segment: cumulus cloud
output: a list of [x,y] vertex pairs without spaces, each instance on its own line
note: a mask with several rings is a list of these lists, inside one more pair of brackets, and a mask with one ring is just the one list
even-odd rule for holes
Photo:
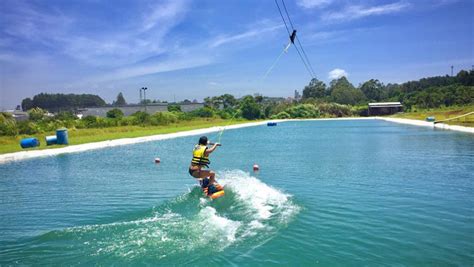
[[329,72],[328,77],[328,78],[332,80],[334,79],[338,79],[342,77],[348,77],[348,73],[345,70],[337,68]]

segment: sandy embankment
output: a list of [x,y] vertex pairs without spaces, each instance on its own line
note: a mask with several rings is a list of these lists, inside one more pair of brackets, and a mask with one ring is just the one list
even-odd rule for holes
[[434,124],[433,122],[429,122],[425,121],[408,119],[397,118],[377,117],[377,119],[392,122],[404,124],[414,125],[419,126],[428,127],[445,130],[451,130],[469,133],[474,133],[474,128],[472,127],[467,127],[454,125],[450,125],[441,123]]
[[[104,141],[71,146],[60,148],[54,148],[42,150],[36,150],[16,152],[0,155],[0,164],[15,161],[33,158],[51,156],[68,153],[73,153],[96,149],[146,142],[169,139],[179,137],[196,135],[221,131],[223,128],[228,129],[232,129],[255,126],[266,124],[269,121],[261,121],[259,122],[254,122],[227,126],[213,127],[174,133],[132,138],[126,138]],[[450,130],[459,131],[469,133],[474,133],[474,128],[468,127],[448,125],[440,123],[438,124],[417,120],[396,118],[376,117],[361,117],[357,118],[340,118],[318,119],[295,119],[295,121],[310,120],[357,120],[378,119],[391,122],[405,124]],[[274,122],[281,122],[288,121],[290,120],[271,120]]]

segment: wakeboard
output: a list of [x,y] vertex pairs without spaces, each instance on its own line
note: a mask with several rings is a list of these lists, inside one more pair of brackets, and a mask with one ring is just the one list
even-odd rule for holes
[[199,180],[201,188],[205,196],[206,196],[212,199],[216,199],[223,196],[225,194],[223,186],[217,183],[216,183],[209,185],[209,179],[207,178],[206,178]]

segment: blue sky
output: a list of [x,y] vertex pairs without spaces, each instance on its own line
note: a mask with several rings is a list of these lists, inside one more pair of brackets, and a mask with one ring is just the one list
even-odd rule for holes
[[[228,1],[186,0],[157,1],[41,0],[35,1],[1,0],[0,5],[0,109],[12,108],[23,99],[41,92],[58,93],[96,93],[111,103],[120,91],[128,102],[138,102],[140,87],[148,87],[147,98],[165,100],[202,99],[207,96],[229,93],[239,96],[257,93],[270,96],[292,96],[295,89],[301,90],[311,79],[293,46],[284,54],[267,77],[262,78],[289,40],[274,0],[251,1],[239,0]],[[455,71],[472,68],[474,64],[474,1],[468,0],[294,0],[285,0],[293,23],[318,79],[327,83],[333,78],[344,74],[355,85],[375,77],[385,83],[401,82],[432,76],[449,74],[451,64]]]

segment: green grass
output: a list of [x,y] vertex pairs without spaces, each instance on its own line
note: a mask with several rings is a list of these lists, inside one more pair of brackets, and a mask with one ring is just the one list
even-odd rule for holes
[[[394,115],[391,117],[399,118],[403,118],[419,120],[423,120],[425,121],[427,117],[433,116],[438,121],[456,117],[474,111],[474,105],[467,106],[453,107],[448,107],[432,109],[422,110],[418,110],[415,112],[407,112],[399,114]],[[470,127],[474,127],[474,114],[467,116],[447,122],[442,122],[451,125],[457,125]]]
[[[246,120],[231,120],[233,121],[218,119],[195,119],[197,120],[183,121],[173,124],[161,126],[125,126],[104,128],[86,129],[68,129],[69,143],[71,145],[75,145],[94,142],[124,138],[128,138],[148,136],[152,135],[172,133],[216,126],[225,126],[231,124],[239,124],[249,122]],[[41,134],[12,136],[0,136],[0,154],[22,151],[33,150],[52,149],[62,147],[58,145],[50,146],[46,146],[45,136],[55,135],[55,132]],[[27,137],[31,137],[33,136],[39,139],[41,143],[39,147],[27,149],[22,149],[20,146],[20,140]]]

